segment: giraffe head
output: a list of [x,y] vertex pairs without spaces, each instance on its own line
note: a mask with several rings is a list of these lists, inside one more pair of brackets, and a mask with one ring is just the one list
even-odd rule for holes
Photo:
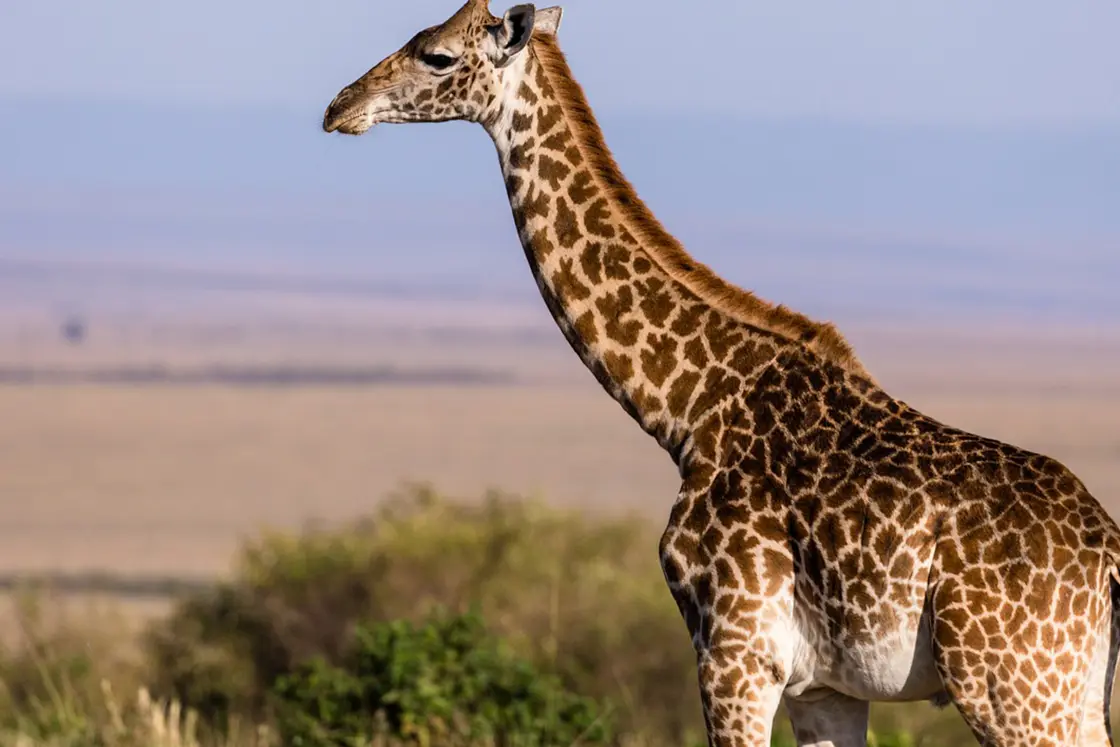
[[525,50],[533,34],[556,34],[562,14],[560,7],[537,9],[531,4],[515,5],[500,18],[491,15],[487,0],[467,0],[466,4],[444,23],[420,31],[400,49],[387,57],[351,84],[342,89],[327,108],[323,121],[324,131],[360,135],[379,123],[433,122],[454,120],[485,121],[496,114],[501,104],[503,73]]

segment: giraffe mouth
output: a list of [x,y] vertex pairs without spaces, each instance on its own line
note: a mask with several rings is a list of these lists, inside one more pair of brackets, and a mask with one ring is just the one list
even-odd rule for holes
[[337,132],[350,135],[361,135],[378,123],[378,108],[372,98],[363,92],[355,93],[353,87],[348,87],[340,92],[325,110],[321,127],[328,133]]
[[360,109],[333,115],[329,109],[324,118],[323,130],[328,133],[337,132],[349,135],[361,135],[373,128],[377,123],[374,117],[367,110]]

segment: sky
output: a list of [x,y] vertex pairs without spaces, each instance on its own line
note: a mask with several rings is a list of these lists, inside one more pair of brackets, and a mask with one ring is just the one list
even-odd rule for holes
[[[757,1],[572,0],[566,4],[562,42],[593,101],[610,101],[614,107],[661,111],[684,110],[783,118],[808,116],[863,122],[1071,127],[1120,124],[1120,81],[1115,33],[1120,26],[1120,4],[1106,2],[1056,4],[1047,0],[944,0],[922,3],[864,0],[809,5]],[[92,3],[82,0],[6,3],[0,28],[0,94],[112,97],[179,103],[308,105],[375,62],[423,27],[444,20],[458,4],[441,0],[330,0],[318,4],[292,0],[194,0],[189,3],[155,3],[145,0]]]
[[[1120,153],[1120,3],[1056,4],[1039,0],[945,0],[924,4],[863,0],[809,6],[789,3],[635,0],[573,0],[566,4],[560,40],[622,166],[654,209],[697,255],[736,282],[823,313],[837,305],[858,306],[877,286],[894,288],[890,309],[935,310],[964,298],[1003,305],[1013,313],[1059,309],[1120,322]],[[358,140],[325,135],[318,128],[322,110],[336,92],[422,28],[450,16],[458,3],[429,0],[389,3],[362,0],[154,3],[147,0],[9,2],[0,17],[0,260],[120,260],[153,264],[438,280],[533,291],[511,228],[491,144],[471,125],[384,128]],[[917,275],[930,285],[926,295],[898,291],[896,280]]]

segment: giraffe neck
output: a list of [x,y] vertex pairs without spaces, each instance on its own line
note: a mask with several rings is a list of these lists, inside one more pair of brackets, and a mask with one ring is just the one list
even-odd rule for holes
[[731,286],[689,256],[646,208],[611,158],[594,117],[551,35],[533,39],[527,52],[504,72],[504,92],[484,125],[496,144],[518,234],[544,301],[566,339],[607,392],[679,462],[720,393],[745,386],[787,346],[815,347],[862,374],[861,367],[836,331]]

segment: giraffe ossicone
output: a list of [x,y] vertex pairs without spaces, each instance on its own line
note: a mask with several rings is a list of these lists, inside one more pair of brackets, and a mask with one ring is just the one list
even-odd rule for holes
[[869,702],[929,699],[956,705],[981,743],[992,745],[1110,745],[1108,709],[1120,637],[1120,529],[1078,478],[1056,460],[943,424],[888,394],[868,373],[837,329],[737,288],[694,259],[648,210],[613,159],[590,107],[557,42],[562,10],[523,4],[494,17],[485,0],[470,0],[445,22],[425,29],[338,93],[324,114],[323,130],[358,135],[378,124],[464,120],[481,123],[495,144],[518,235],[545,303],[565,338],[607,392],[673,457],[683,480],[658,549],[667,583],[692,637],[710,744],[769,745],[773,717],[784,700],[800,745],[864,746]]

